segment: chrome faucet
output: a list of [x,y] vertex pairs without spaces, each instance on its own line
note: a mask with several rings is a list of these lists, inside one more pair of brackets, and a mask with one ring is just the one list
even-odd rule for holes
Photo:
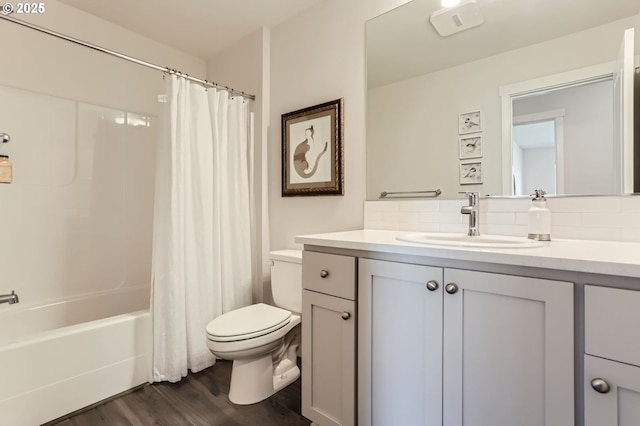
[[480,236],[479,227],[479,208],[478,203],[479,193],[475,192],[464,192],[468,197],[468,205],[461,208],[461,214],[469,214],[469,225],[468,236]]
[[13,290],[12,293],[7,295],[0,295],[0,303],[7,303],[12,304],[19,303],[19,299],[17,294]]

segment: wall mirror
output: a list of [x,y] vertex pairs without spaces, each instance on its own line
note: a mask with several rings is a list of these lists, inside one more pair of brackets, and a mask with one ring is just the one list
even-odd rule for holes
[[[621,102],[616,93],[615,75],[625,30],[640,24],[640,0],[488,0],[475,0],[485,21],[477,26],[446,37],[440,36],[429,20],[430,15],[441,8],[439,0],[413,0],[366,23],[367,93],[367,200],[379,199],[382,192],[401,193],[395,196],[422,196],[413,192],[441,190],[440,198],[460,198],[459,191],[477,191],[484,195],[527,195],[529,186],[541,187],[559,195],[616,194],[633,192],[633,185],[625,187],[623,171],[633,173],[633,160],[624,150],[619,128],[622,113],[614,107]],[[560,155],[573,161],[563,166],[557,158],[547,161],[535,157],[531,147],[515,154],[516,162],[520,161],[520,171],[529,173],[533,183],[522,184],[523,175],[515,176],[513,140],[528,126],[537,132],[545,130],[563,143]],[[560,86],[567,86],[566,93],[589,88],[605,97],[595,104],[613,106],[614,111],[598,115],[612,128],[593,132],[593,111],[576,120],[574,112],[575,99],[567,104],[559,104]],[[608,181],[606,187],[591,184],[580,171],[595,168],[608,176],[597,181]],[[595,154],[595,165],[580,157],[585,153],[606,152],[610,160]],[[474,128],[463,129],[464,120],[472,117],[480,122]],[[534,136],[539,144],[547,136]],[[541,109],[535,110],[531,104],[542,104]],[[580,141],[571,140],[577,133]]]

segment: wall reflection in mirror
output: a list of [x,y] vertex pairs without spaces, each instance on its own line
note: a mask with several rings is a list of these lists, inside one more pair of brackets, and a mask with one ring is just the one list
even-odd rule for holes
[[[442,38],[428,20],[430,15],[441,7],[438,0],[414,0],[366,23],[367,86],[367,200],[378,199],[382,192],[442,190],[441,198],[459,198],[460,191],[477,191],[484,195],[530,195],[536,187],[558,195],[617,194],[633,192],[633,141],[623,141],[633,127],[633,113],[619,107],[632,96],[633,67],[626,77],[619,74],[621,45],[626,29],[640,26],[640,0],[492,0],[476,0],[485,21],[480,25]],[[461,135],[459,125],[460,115],[478,110],[482,121],[481,132]],[[478,136],[482,143],[481,157],[470,160],[464,158],[460,144],[469,137]],[[481,165],[482,176],[471,183],[461,177],[461,167],[472,161]],[[626,118],[627,133],[622,129],[624,113]],[[637,29],[627,45],[640,35]]]

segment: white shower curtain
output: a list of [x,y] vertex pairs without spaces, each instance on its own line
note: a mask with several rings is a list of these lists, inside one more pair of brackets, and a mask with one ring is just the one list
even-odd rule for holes
[[252,303],[252,254],[251,201],[253,195],[249,183],[249,153],[253,152],[252,133],[249,129],[248,102],[239,97],[232,98],[227,91],[206,88],[177,75],[169,75],[165,78],[168,97],[159,138],[154,214],[152,303],[154,351],[153,356],[153,381],[178,381],[190,371],[196,372],[215,364],[215,359],[206,346],[206,324],[224,312]]

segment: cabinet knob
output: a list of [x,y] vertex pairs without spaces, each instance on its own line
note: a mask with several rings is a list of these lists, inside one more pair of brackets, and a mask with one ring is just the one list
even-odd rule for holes
[[348,320],[351,316],[352,315],[348,312],[344,312],[341,314],[341,318],[344,320]]
[[591,381],[591,385],[594,390],[600,393],[608,393],[610,390],[610,385],[603,379],[599,378],[596,378]]
[[325,270],[321,270],[320,272],[320,276],[321,278],[325,278],[329,276],[329,271]]
[[434,280],[431,280],[427,282],[426,286],[429,291],[433,291],[437,290],[439,286],[438,282]]
[[458,286],[454,283],[450,283],[445,286],[445,291],[450,294],[453,294],[457,292],[458,290]]

